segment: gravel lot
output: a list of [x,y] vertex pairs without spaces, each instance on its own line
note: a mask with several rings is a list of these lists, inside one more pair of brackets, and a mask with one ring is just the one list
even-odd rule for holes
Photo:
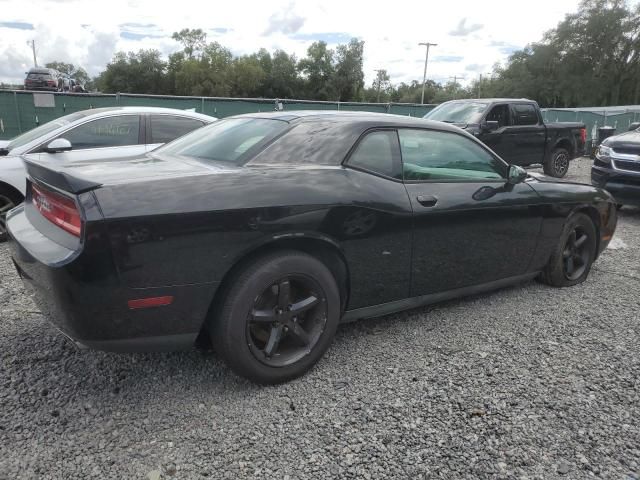
[[[617,237],[595,266],[586,284],[561,291],[533,282],[493,293],[343,326],[327,356],[307,376],[280,387],[257,387],[233,376],[212,353],[196,350],[184,353],[123,355],[76,350],[44,321],[23,290],[4,246],[0,248],[0,478],[66,479],[71,478],[383,478],[640,478],[640,210],[625,207],[620,213]],[[571,178],[588,181],[589,159],[572,162]]]

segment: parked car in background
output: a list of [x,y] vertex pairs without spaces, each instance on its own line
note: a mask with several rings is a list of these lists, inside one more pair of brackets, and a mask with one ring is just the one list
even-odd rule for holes
[[39,90],[57,92],[55,91],[60,91],[61,83],[63,83],[60,73],[57,70],[49,68],[42,68],[34,67],[27,72],[24,84],[25,90]]
[[111,162],[62,163],[51,157],[28,160],[29,188],[26,202],[8,215],[13,262],[43,313],[69,337],[91,348],[122,351],[189,348],[201,333],[209,335],[217,351],[234,371],[259,383],[278,383],[299,376],[315,364],[330,345],[339,322],[382,315],[456,297],[487,291],[536,277],[555,287],[573,286],[585,280],[595,259],[607,246],[615,230],[617,216],[613,199],[606,191],[587,185],[532,179],[522,167],[507,164],[473,136],[454,126],[407,117],[357,112],[308,112],[249,114],[223,119],[147,154]]
[[591,171],[591,180],[593,185],[603,188],[612,193],[619,205],[627,204],[640,205],[640,124],[636,123],[630,125],[630,131],[606,138],[597,149],[594,162]]
[[572,122],[544,123],[538,104],[534,101],[523,99],[466,99],[446,102],[438,106],[424,116],[426,119],[454,124],[473,134],[510,164],[525,166],[542,163],[545,174],[559,178],[564,177],[568,170],[570,160],[584,153],[586,138],[586,127],[584,123]]
[[6,237],[5,219],[7,211],[22,202],[26,193],[26,174],[22,158],[26,158],[61,163],[69,162],[78,163],[96,160],[107,161],[144,153],[202,126],[213,122],[217,118],[192,112],[173,109],[148,107],[112,107],[81,111],[64,116],[33,129],[9,141],[0,141],[0,241],[4,241]]

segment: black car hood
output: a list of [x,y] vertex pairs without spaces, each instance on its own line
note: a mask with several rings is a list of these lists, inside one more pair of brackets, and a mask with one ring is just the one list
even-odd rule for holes
[[635,153],[640,154],[640,131],[634,130],[610,137],[603,141],[603,145],[613,148],[613,149],[622,153]]

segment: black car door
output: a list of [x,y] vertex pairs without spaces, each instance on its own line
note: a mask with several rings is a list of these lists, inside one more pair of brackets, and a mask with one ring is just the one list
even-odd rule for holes
[[420,129],[398,129],[402,157],[404,182],[412,204],[414,219],[411,295],[417,296],[487,283],[524,274],[534,253],[542,220],[541,210],[537,207],[538,195],[527,183],[506,185],[507,165],[488,151],[478,142],[466,135],[459,133]]
[[520,165],[529,165],[542,162],[544,157],[546,138],[546,128],[539,116],[537,110],[533,104],[529,103],[515,103],[511,105],[511,120],[512,125],[505,129],[504,135],[508,137],[506,143],[510,145],[513,153],[513,163]]
[[400,300],[409,297],[411,266],[412,234],[412,207],[402,180],[402,172],[396,131],[392,129],[376,129],[368,132],[360,139],[346,162],[346,171],[352,190],[349,195],[353,200],[352,204],[333,207],[327,216],[323,230],[340,242],[349,265],[352,288],[350,292],[349,307],[353,309]]
[[494,104],[485,115],[483,121],[498,122],[497,128],[492,130],[482,129],[477,135],[479,139],[501,157],[510,163],[517,163],[513,151],[513,146],[511,142],[512,138],[505,134],[511,124],[511,110],[508,104]]

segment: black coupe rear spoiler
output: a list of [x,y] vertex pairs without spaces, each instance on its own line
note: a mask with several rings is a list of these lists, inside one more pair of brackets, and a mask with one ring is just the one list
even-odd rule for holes
[[33,179],[64,191],[74,194],[78,194],[99,188],[102,184],[76,176],[70,175],[68,172],[64,171],[64,167],[58,168],[54,165],[46,165],[34,161],[23,159],[27,169],[28,175]]

